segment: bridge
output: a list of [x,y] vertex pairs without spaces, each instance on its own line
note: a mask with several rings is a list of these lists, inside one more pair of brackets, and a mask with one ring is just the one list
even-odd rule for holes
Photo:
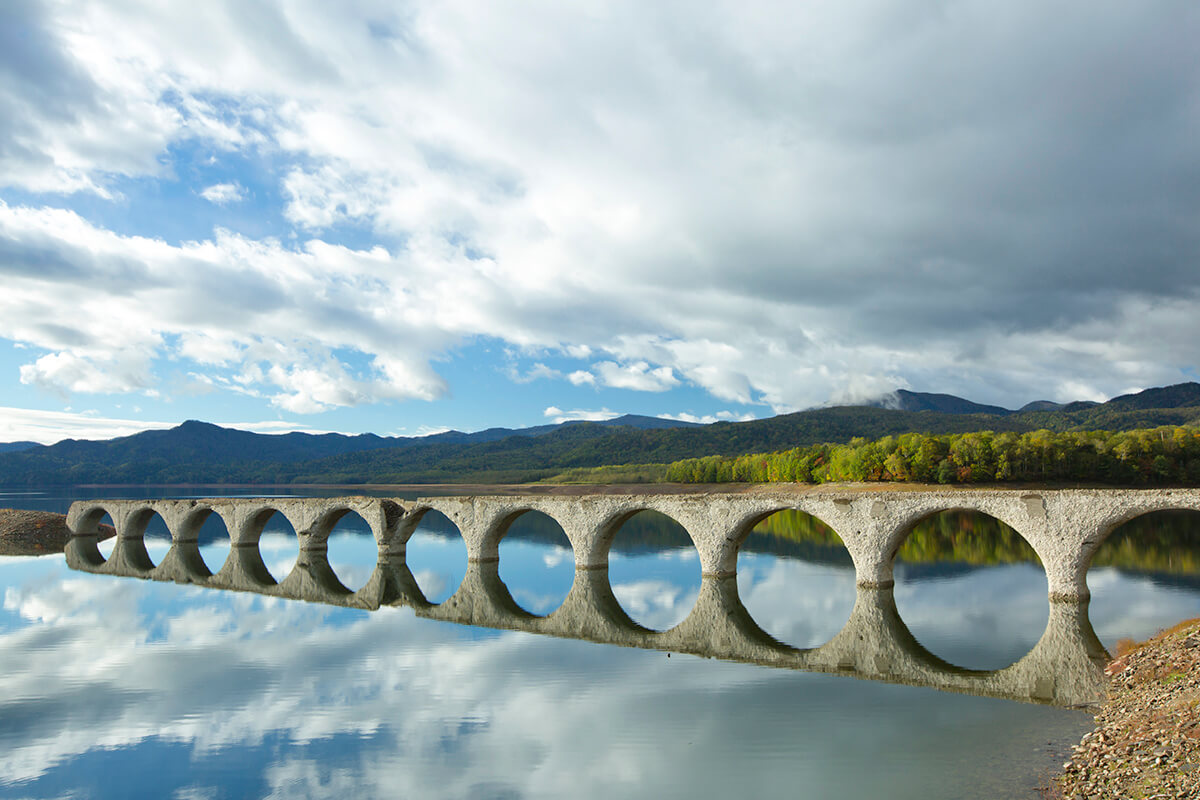
[[[1072,705],[1094,702],[1106,653],[1087,622],[1087,566],[1103,539],[1123,522],[1154,510],[1200,509],[1199,490],[936,490],[870,491],[820,487],[806,490],[671,494],[497,495],[434,497],[405,501],[359,497],[306,499],[106,500],[75,502],[67,518],[74,535],[66,550],[68,565],[82,571],[175,582],[367,609],[408,605],[420,616],[443,621],[692,654],[777,667],[826,672],[1027,701]],[[921,519],[946,510],[977,510],[1007,523],[1027,540],[1045,566],[1051,600],[1048,626],[1036,646],[1023,658],[1003,670],[971,671],[948,664],[922,648],[899,619],[892,596],[892,562],[905,537]],[[859,596],[844,629],[821,648],[799,649],[778,642],[758,627],[737,598],[736,563],[739,547],[759,521],[786,508],[806,512],[831,525],[847,546],[856,570]],[[607,580],[608,551],[619,527],[644,509],[664,513],[683,525],[698,551],[703,575],[700,596],[687,619],[665,633],[645,629],[625,615]],[[499,544],[516,517],[533,510],[557,520],[575,552],[575,581],[563,605],[545,618],[527,613],[513,600],[498,575]],[[405,547],[423,516],[435,509],[456,524],[466,544],[469,562],[466,576],[455,594],[437,606],[425,600],[405,562]],[[327,560],[327,540],[337,521],[352,512],[369,524],[378,548],[377,564],[369,581],[357,592],[344,587]],[[276,582],[264,564],[257,544],[268,519],[277,512],[286,517],[300,539],[298,563],[282,581]],[[213,513],[221,518],[231,538],[230,556],[215,575],[205,565],[197,543],[202,523]],[[171,548],[157,565],[150,559],[144,541],[146,526],[157,513],[171,533]],[[98,524],[107,513],[117,529],[116,541],[107,560],[98,549]]]
[[[674,494],[493,495],[429,497],[400,502],[375,498],[232,499],[157,501],[82,501],[72,504],[67,523],[81,540],[77,545],[82,565],[135,572],[154,568],[164,575],[177,571],[185,578],[201,566],[193,555],[200,525],[213,512],[223,519],[235,552],[255,548],[267,519],[278,510],[299,535],[301,553],[323,552],[334,525],[346,513],[355,512],[371,526],[381,558],[403,558],[406,544],[424,515],[434,509],[446,515],[462,533],[470,562],[497,561],[500,543],[512,522],[523,513],[538,510],[560,524],[573,550],[577,570],[606,568],[612,540],[624,521],[644,510],[659,511],[682,525],[697,549],[703,576],[716,578],[736,575],[737,552],[756,524],[776,512],[789,509],[808,513],[834,529],[849,551],[860,588],[892,587],[894,558],[901,545],[918,521],[943,511],[979,511],[1006,523],[1029,543],[1046,571],[1050,600],[1079,602],[1089,598],[1086,575],[1095,551],[1116,527],[1143,514],[1164,510],[1200,510],[1200,489],[1072,489],[1040,490],[928,488],[873,491],[842,487],[815,487],[806,489]],[[142,541],[146,525],[155,512],[165,520],[175,545],[163,565],[151,565]],[[117,529],[116,550],[107,565],[94,546],[98,522],[107,512]],[[269,574],[251,563],[238,564],[256,579]]]

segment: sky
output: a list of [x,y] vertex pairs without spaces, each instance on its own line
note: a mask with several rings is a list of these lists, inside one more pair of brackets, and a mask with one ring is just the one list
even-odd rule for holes
[[1199,379],[1200,349],[1200,5],[1182,0],[732,2],[537,2],[231,0],[169,5],[147,0],[6,0],[0,6],[0,441],[101,438],[198,419],[260,431],[309,430],[409,435],[638,413],[701,421],[747,419],[882,396],[898,388],[949,393],[1014,408],[1034,400],[1100,400],[1129,391]]

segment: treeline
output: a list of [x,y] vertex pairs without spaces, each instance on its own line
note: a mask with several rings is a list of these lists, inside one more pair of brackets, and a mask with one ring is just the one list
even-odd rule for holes
[[820,444],[771,453],[731,457],[711,456],[679,460],[667,465],[665,480],[682,483],[892,481],[955,484],[1006,482],[1082,482],[1124,485],[1163,485],[1200,482],[1200,427],[1164,427],[1127,431],[1052,432],[1044,429],[1026,433],[989,431],[955,434],[908,433],[871,440],[859,437],[844,445]]
[[[991,565],[1015,563],[1038,563],[1038,558],[1030,545],[1014,530],[1003,522],[985,514],[966,511],[945,511],[926,518],[917,523],[899,548],[895,559],[901,563],[922,564],[955,562],[976,565]],[[1160,511],[1141,516],[1123,524],[1103,542],[1091,562],[1093,567],[1113,567],[1141,572],[1194,576],[1200,574],[1200,529],[1197,525],[1198,513],[1187,511]],[[754,530],[754,534],[845,552],[842,543],[835,531],[813,516],[795,510],[779,511],[762,521]],[[744,547],[751,550],[763,549],[753,535]]]

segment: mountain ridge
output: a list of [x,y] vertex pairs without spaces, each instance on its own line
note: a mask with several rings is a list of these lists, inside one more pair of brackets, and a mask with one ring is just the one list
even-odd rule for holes
[[718,422],[705,425],[631,415],[598,422],[574,421],[525,429],[494,428],[472,434],[451,431],[426,437],[381,437],[374,434],[257,434],[190,419],[173,429],[149,431],[105,441],[65,440],[56,444],[0,454],[0,485],[66,485],[84,483],[286,483],[517,482],[545,477],[567,468],[640,463],[662,463],[704,455],[736,455],[783,450],[805,445],[916,432],[938,434],[988,430],[999,431],[1127,429],[1200,422],[1200,384],[1180,384],[1121,396],[1105,403],[1075,403],[1033,410],[997,413],[966,413],[980,405],[953,396],[910,393],[906,400],[918,405],[931,403],[955,410],[900,410],[867,405],[815,409],[744,422]]

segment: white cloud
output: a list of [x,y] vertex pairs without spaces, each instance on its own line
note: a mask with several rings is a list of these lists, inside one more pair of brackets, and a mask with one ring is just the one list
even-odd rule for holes
[[201,197],[217,205],[226,205],[241,202],[246,199],[246,193],[244,187],[235,182],[233,183],[222,183],[211,185],[199,193]]
[[656,415],[658,418],[672,420],[702,424],[709,424],[720,421],[749,421],[757,418],[754,414],[747,412],[739,414],[726,410],[713,414],[697,415],[687,412],[681,412],[676,414],[664,413]]
[[0,441],[34,441],[44,444],[51,444],[66,438],[81,439],[105,439],[133,434],[143,430],[172,428],[175,423],[154,422],[105,418],[85,413],[59,412],[6,407],[0,409]]
[[567,411],[551,405],[544,410],[544,416],[552,419],[555,424],[571,421],[606,421],[622,415],[618,412],[614,412],[606,408],[599,410],[590,410],[578,409]]
[[595,375],[588,371],[584,370],[577,370],[572,372],[567,376],[570,383],[577,386],[582,385],[595,385],[596,381]]
[[[161,391],[154,363],[168,351],[198,360],[208,374],[263,375],[243,387],[304,414],[348,404],[442,397],[447,385],[429,364],[472,336],[606,361],[568,374],[568,380],[642,392],[697,385],[721,400],[789,410],[905,384],[1013,406],[1037,396],[1098,395],[1192,378],[1200,356],[1195,194],[1176,178],[1200,157],[1195,128],[1196,70],[1189,70],[1200,12],[1155,1],[1135,14],[1122,2],[1067,3],[1069,13],[1047,15],[1042,4],[966,2],[951,15],[925,9],[902,15],[880,0],[791,9],[788,26],[770,4],[720,2],[697,8],[614,1],[597,15],[549,1],[525,8],[419,0],[401,12],[382,6],[367,16],[320,5],[255,5],[224,13],[132,3],[7,4],[4,10],[32,44],[0,52],[0,73],[23,76],[0,85],[0,182],[26,191],[115,193],[123,178],[175,180],[174,147],[233,152],[275,172],[283,206],[272,210],[305,235],[334,238],[343,224],[392,248],[347,248],[316,239],[292,247],[223,233],[180,246],[115,234],[63,210],[0,209],[0,336],[38,348],[22,378],[40,387],[75,392]],[[234,199],[207,179],[190,190]],[[1114,60],[1107,44],[1117,38],[1128,57]]]
[[72,352],[58,352],[41,356],[31,364],[20,366],[20,379],[22,383],[34,385],[45,389],[87,393],[125,393],[148,389],[150,382],[148,357],[141,353],[112,354],[100,353],[89,358]]
[[[154,358],[171,352],[195,360],[216,385],[239,384],[242,391],[267,395],[276,406],[295,413],[311,413],[334,407],[410,397],[431,399],[444,392],[444,382],[431,369],[427,359],[456,338],[445,324],[429,324],[444,287],[422,281],[416,269],[397,279],[390,274],[399,264],[383,250],[354,251],[314,241],[299,252],[221,232],[212,240],[172,246],[158,240],[120,236],[92,226],[73,213],[49,209],[12,208],[0,202],[0,241],[22,252],[22,258],[0,265],[9,289],[0,298],[0,336],[52,350],[21,368],[21,381],[54,391],[113,393],[157,389],[150,365]],[[364,364],[354,371],[332,352],[338,347],[365,355]]]
[[445,426],[425,426],[423,425],[418,428],[416,432],[410,435],[417,437],[422,437],[435,435],[448,432],[453,429]]
[[526,373],[520,373],[514,364],[506,372],[514,382],[523,384],[532,382],[539,379],[555,379],[563,377],[561,371],[548,367],[545,363],[537,362]]
[[675,376],[671,368],[666,366],[652,368],[645,360],[623,365],[608,360],[593,365],[599,380],[605,385],[609,387],[641,391],[662,392],[677,386],[681,383]]

